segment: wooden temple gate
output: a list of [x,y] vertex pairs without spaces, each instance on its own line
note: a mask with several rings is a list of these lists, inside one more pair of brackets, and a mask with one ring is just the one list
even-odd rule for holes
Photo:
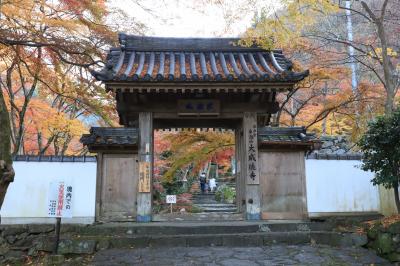
[[293,72],[291,62],[285,58],[280,50],[267,51],[257,47],[242,47],[237,45],[238,39],[216,38],[168,38],[142,37],[119,34],[120,46],[110,50],[105,68],[101,71],[91,73],[99,80],[105,83],[107,90],[114,93],[122,128],[92,128],[90,134],[84,135],[81,140],[91,151],[98,154],[96,213],[97,220],[135,220],[139,222],[150,222],[152,217],[153,135],[154,129],[185,128],[221,128],[235,130],[236,155],[237,205],[244,218],[249,220],[270,219],[307,219],[304,161],[304,152],[313,148],[315,141],[303,128],[279,128],[269,127],[271,115],[278,110],[276,94],[293,88],[294,84],[308,76],[308,71],[299,73]]

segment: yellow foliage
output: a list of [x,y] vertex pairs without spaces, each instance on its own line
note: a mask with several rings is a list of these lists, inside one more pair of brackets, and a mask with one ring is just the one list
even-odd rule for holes
[[294,48],[302,42],[301,35],[304,29],[311,27],[322,17],[339,11],[338,5],[332,1],[326,0],[283,0],[282,3],[283,8],[277,13],[271,14],[260,21],[257,21],[255,26],[247,30],[240,44],[249,45],[255,43],[267,49],[274,49],[278,47]]
[[[372,57],[378,57],[382,62],[382,59],[383,49],[379,47],[377,48],[375,48],[374,52],[369,52],[369,56]],[[392,48],[388,47],[390,48],[387,48],[387,55],[390,57],[398,57],[398,53]]]

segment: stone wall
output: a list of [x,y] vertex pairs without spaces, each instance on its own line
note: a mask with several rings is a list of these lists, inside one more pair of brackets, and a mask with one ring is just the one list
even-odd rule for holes
[[[81,241],[78,239],[61,239],[58,248],[58,255],[51,255],[55,246],[55,226],[48,224],[32,224],[30,225],[26,225],[0,226],[0,265],[23,265],[30,261],[34,263],[45,262],[45,265],[52,265],[64,262],[66,258],[64,255],[68,255],[68,258],[72,265],[80,265],[84,259],[84,256],[95,253],[96,249],[103,248],[96,241],[85,239]],[[65,230],[62,229],[62,235]]]
[[320,149],[312,153],[323,154],[334,154],[338,155],[349,154],[358,154],[354,149],[354,144],[350,142],[347,136],[321,136],[320,139],[322,141],[322,145]]
[[367,247],[371,249],[375,250],[378,255],[387,259],[393,262],[400,262],[400,222],[394,223],[385,228],[380,222],[376,222],[371,228],[367,229],[368,242]]

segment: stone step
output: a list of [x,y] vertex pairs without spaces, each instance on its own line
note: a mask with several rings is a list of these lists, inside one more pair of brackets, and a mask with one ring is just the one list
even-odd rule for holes
[[200,200],[205,199],[209,200],[207,199],[211,199],[215,200],[215,195],[210,195],[208,196],[196,196],[192,197],[192,200]]
[[194,194],[196,195],[192,195],[192,199],[196,199],[207,198],[215,198],[215,194]]
[[215,196],[213,195],[211,196],[204,196],[196,197],[192,197],[192,201],[201,200],[215,200]]
[[194,193],[192,194],[192,198],[201,197],[215,197],[215,192],[210,192],[206,193],[203,193],[205,194],[199,193]]
[[221,212],[203,212],[197,213],[187,213],[179,214],[175,213],[171,214],[159,214],[153,216],[153,221],[160,222],[190,222],[188,221],[195,222],[208,222],[212,221],[219,222],[240,221],[244,220],[243,218],[243,214],[239,213],[227,212],[219,211]]
[[199,208],[204,212],[231,212],[233,213],[237,212],[237,207],[233,204],[215,203],[199,203],[201,204],[196,203],[195,206]]
[[198,207],[205,208],[210,207],[215,208],[213,207],[218,208],[225,208],[223,207],[228,208],[235,207],[236,209],[236,205],[235,204],[221,203],[204,203],[196,204],[198,203],[194,204]]
[[[201,200],[195,200],[191,202],[194,202],[192,203],[196,205],[203,204],[212,204],[217,205],[220,203],[218,202],[214,199],[215,200],[209,199],[203,199]],[[221,204],[223,204],[222,202]]]
[[228,208],[224,207],[226,208],[214,208],[208,207],[206,208],[202,208],[203,212],[226,212],[235,213],[237,212],[237,208],[236,207]]
[[[201,234],[236,234],[247,233],[270,232],[304,232],[327,231],[331,231],[335,228],[333,224],[324,222],[287,222],[281,221],[277,222],[255,221],[257,222],[243,221],[219,221],[209,222],[214,218],[228,217],[231,218],[243,219],[243,215],[230,213],[226,214],[202,213],[195,213],[191,214],[171,214],[153,215],[153,221],[167,221],[160,223],[155,222],[151,223],[141,223],[127,222],[98,224],[85,226],[86,225],[63,224],[61,228],[62,234],[91,235],[101,235],[105,236],[118,235],[126,236],[131,234],[138,235],[160,235]],[[188,223],[189,218],[208,218],[207,222],[203,222],[189,221]]]
[[[194,205],[199,207],[203,205],[211,205],[209,204],[213,205],[218,203],[214,201],[195,201],[197,202],[193,202],[193,206]],[[208,208],[206,207],[200,207],[202,208]]]
[[215,196],[210,196],[206,197],[196,197],[192,198],[192,201],[202,201],[204,200],[209,201],[211,200],[216,201]]
[[[97,247],[97,249],[122,248],[166,247],[188,247],[211,246],[241,247],[260,246],[265,246],[279,244],[288,244],[292,245],[301,244],[318,244],[342,247],[362,246],[366,244],[367,240],[366,236],[352,233],[343,233],[319,231],[317,232],[267,232],[251,233],[229,234],[197,234],[175,235],[160,235],[116,236],[83,236],[68,238],[64,238],[60,241],[59,250],[60,254],[64,252],[69,253],[72,247],[77,246],[77,247],[84,246]],[[49,238],[48,243],[52,243]],[[44,243],[47,240],[43,239]]]

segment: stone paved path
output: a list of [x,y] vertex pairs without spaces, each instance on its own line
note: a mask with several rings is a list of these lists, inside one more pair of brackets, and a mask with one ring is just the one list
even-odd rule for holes
[[381,265],[391,265],[385,260],[380,258],[371,251],[361,248],[337,248],[325,246],[295,245],[297,246],[275,245],[276,246],[256,247],[201,247],[197,248],[193,247],[188,248],[184,247],[168,248],[149,248],[124,250],[118,249],[111,249],[98,252],[94,257],[92,263],[94,265],[153,265],[157,266],[172,265],[205,265],[234,266],[273,265]]

